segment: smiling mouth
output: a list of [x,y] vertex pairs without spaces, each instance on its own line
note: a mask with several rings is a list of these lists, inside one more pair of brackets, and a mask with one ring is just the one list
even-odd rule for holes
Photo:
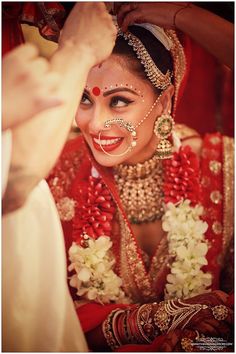
[[103,151],[104,150],[108,152],[114,150],[120,146],[124,138],[122,137],[113,137],[101,136],[99,140],[98,136],[92,136],[92,140],[94,148],[99,151]]

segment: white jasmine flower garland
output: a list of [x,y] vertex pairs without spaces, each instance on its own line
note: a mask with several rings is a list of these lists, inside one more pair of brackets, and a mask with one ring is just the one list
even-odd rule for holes
[[212,282],[212,277],[210,273],[204,273],[201,269],[203,265],[207,265],[206,255],[208,250],[208,245],[203,234],[207,231],[208,226],[206,222],[203,222],[200,218],[203,212],[203,207],[198,205],[194,207],[190,207],[190,200],[180,201],[179,204],[168,203],[166,206],[166,211],[163,217],[163,230],[167,232],[167,236],[169,247],[169,253],[175,257],[175,259],[171,266],[170,274],[167,277],[167,282],[165,290],[165,299],[176,298],[185,298],[194,296],[204,292],[207,292]]
[[97,239],[88,239],[88,247],[82,247],[74,242],[69,250],[69,258],[71,263],[68,269],[75,272],[70,279],[70,286],[77,288],[77,295],[84,298],[98,302],[103,303],[115,302],[122,303],[127,302],[124,292],[121,289],[122,282],[121,278],[116,275],[112,269],[115,262],[114,256],[112,255],[110,250],[112,243],[109,237],[105,236],[101,236]]
[[[186,298],[194,296],[204,292],[207,292],[212,282],[212,277],[210,273],[204,273],[201,269],[203,265],[207,265],[206,255],[208,251],[208,245],[204,235],[208,227],[207,223],[199,219],[203,212],[202,206],[191,207],[188,199],[177,204],[169,203],[165,206],[166,210],[162,220],[162,224],[163,230],[167,232],[167,236],[169,248],[169,254],[175,258],[171,266],[170,274],[167,277],[167,283],[165,289],[165,298]],[[116,275],[113,270],[115,259],[111,251],[112,243],[109,236],[101,236],[95,240],[87,236],[88,240],[87,247],[83,247],[78,244],[73,243],[69,250],[69,258],[71,262],[69,267],[69,271],[75,271],[70,280],[70,286],[77,288],[77,295],[88,300],[104,303],[116,302],[117,303],[128,303],[129,299],[126,298],[122,288],[122,279]]]

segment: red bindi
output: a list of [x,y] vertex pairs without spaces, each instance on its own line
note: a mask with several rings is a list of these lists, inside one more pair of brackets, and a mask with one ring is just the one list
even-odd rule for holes
[[92,93],[96,96],[99,96],[101,92],[101,91],[99,87],[95,87],[92,89]]

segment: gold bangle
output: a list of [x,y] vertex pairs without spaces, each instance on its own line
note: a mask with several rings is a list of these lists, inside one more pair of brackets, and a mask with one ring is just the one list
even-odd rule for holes
[[116,309],[112,311],[105,320],[102,325],[102,331],[108,345],[113,351],[121,346],[121,344],[119,340],[115,335],[113,329],[113,319],[119,315],[119,314],[124,312],[124,310]]
[[155,339],[158,334],[158,332],[155,328],[153,324],[153,321],[151,317],[151,314],[153,306],[152,304],[147,304],[140,306],[137,313],[137,325],[141,335],[144,339],[146,343],[151,343]]

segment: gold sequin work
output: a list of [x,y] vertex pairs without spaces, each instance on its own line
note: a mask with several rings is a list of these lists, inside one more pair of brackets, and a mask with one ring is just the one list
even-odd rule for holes
[[160,242],[160,243],[151,261],[149,273],[150,278],[154,287],[157,289],[156,296],[156,301],[160,300],[163,296],[162,292],[159,290],[164,288],[165,284],[165,279],[164,274],[166,274],[166,270],[168,266],[172,263],[173,259],[173,257],[169,254],[169,250],[168,243],[166,235],[164,235]]
[[215,175],[218,175],[220,173],[222,166],[221,162],[214,160],[213,160],[209,162],[209,168],[211,172]]
[[216,160],[219,158],[219,153],[217,149],[215,149],[203,148],[201,152],[201,156],[205,159]]
[[138,247],[131,230],[128,225],[124,219],[122,214],[119,212],[119,217],[121,232],[121,239],[120,246],[121,244],[120,263],[120,274],[123,281],[123,286],[126,292],[131,299],[135,302],[148,302],[156,298],[156,294],[153,288],[149,277],[147,273],[140,253]]
[[214,145],[216,145],[220,143],[221,141],[221,140],[218,136],[214,136],[210,138],[210,142]]
[[76,200],[75,202],[72,198],[64,197],[65,198],[61,198],[56,204],[59,215],[61,220],[64,221],[68,221],[72,220],[75,214],[75,210]]
[[203,176],[201,180],[201,183],[204,188],[205,188],[209,187],[210,183],[210,178],[207,176]]
[[214,191],[212,191],[210,195],[210,197],[211,201],[215,204],[219,204],[222,200],[222,193],[221,195],[220,191],[216,190]]
[[215,221],[212,225],[212,229],[215,234],[217,235],[222,233],[223,229],[223,227],[221,223],[217,221]]
[[51,172],[55,174],[54,178],[49,179],[48,183],[51,191],[57,204],[61,198],[67,197],[71,186],[71,184],[77,172],[81,162],[82,153],[78,151],[73,152],[68,154],[64,156],[60,160],[54,171]]
[[181,87],[181,83],[183,79],[186,72],[186,60],[183,48],[179,40],[175,31],[171,29],[166,29],[165,31],[168,36],[171,40],[173,44],[170,50],[172,58],[173,58],[174,66],[174,85],[175,91],[174,96],[173,111],[173,115],[175,115],[176,108],[177,104],[177,100],[180,87]]
[[177,135],[181,140],[184,139],[191,137],[200,137],[200,136],[197,131],[183,124],[175,124],[174,130]]

